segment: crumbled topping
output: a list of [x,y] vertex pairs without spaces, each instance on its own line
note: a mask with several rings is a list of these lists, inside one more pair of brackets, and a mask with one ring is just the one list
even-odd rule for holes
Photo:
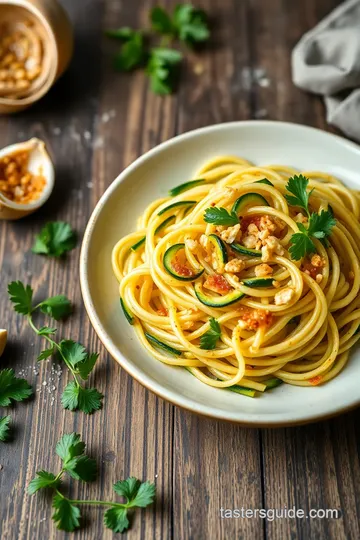
[[290,303],[295,294],[295,290],[289,287],[283,289],[276,293],[274,299],[275,305],[284,305]]
[[295,216],[294,221],[298,223],[302,223],[304,224],[308,222],[308,218],[301,213],[299,213]]
[[241,329],[254,331],[261,327],[267,327],[271,325],[273,320],[271,312],[269,310],[255,309],[245,307],[241,310],[239,319],[238,324]]
[[242,271],[245,267],[245,262],[239,259],[235,258],[226,263],[225,267],[225,271],[227,272],[234,273],[238,273]]
[[262,249],[262,262],[266,262],[272,259],[274,253],[281,256],[284,255],[285,251],[283,247],[277,238],[273,236],[270,236],[264,240],[265,244]]
[[219,274],[215,274],[207,277],[206,281],[204,282],[203,287],[218,293],[220,294],[224,294],[228,293],[231,289],[230,285],[229,284],[225,278]]
[[272,274],[273,272],[273,271],[272,267],[267,264],[260,264],[255,267],[255,273],[256,277],[264,277]]
[[185,239],[185,244],[191,252],[195,252],[198,246],[198,242],[196,240],[190,239]]
[[222,240],[229,244],[233,243],[237,237],[240,239],[240,224],[237,224],[232,227],[228,227],[227,229],[220,233],[220,238],[221,236]]

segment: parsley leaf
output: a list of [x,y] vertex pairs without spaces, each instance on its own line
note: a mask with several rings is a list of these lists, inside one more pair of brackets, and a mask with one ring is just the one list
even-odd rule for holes
[[123,40],[121,41],[126,41],[132,38],[133,34],[134,34],[134,30],[129,27],[122,27],[118,29],[110,29],[105,31],[105,33],[108,37]]
[[39,304],[40,310],[44,313],[48,315],[56,320],[59,320],[69,315],[72,310],[72,306],[70,300],[64,295],[58,295],[53,297],[48,298]]
[[296,260],[300,259],[307,254],[316,252],[316,248],[312,240],[308,237],[306,233],[296,233],[291,236],[290,242],[291,244],[289,251],[292,259]]
[[[118,37],[124,41],[124,42],[119,52],[114,56],[114,68],[120,71],[131,71],[138,67],[143,65],[147,57],[143,33],[139,31],[132,30],[126,27],[127,28],[120,29],[116,31]],[[114,30],[113,35],[114,37]]]
[[87,482],[94,481],[96,477],[97,471],[96,461],[88,456],[82,455],[82,456],[74,458],[70,461],[64,466],[64,470],[72,477],[77,480],[81,480]]
[[70,501],[59,494],[56,494],[53,499],[52,505],[55,511],[52,518],[56,523],[58,529],[66,531],[71,532],[78,528],[80,524],[79,520],[81,516],[78,507],[74,506]]
[[174,27],[171,18],[164,8],[159,6],[155,6],[150,13],[150,18],[153,30],[161,34],[166,35],[172,35],[174,32]]
[[91,371],[92,371],[99,356],[99,354],[97,353],[90,353],[92,354],[87,354],[86,358],[82,361],[76,364],[76,373],[80,375],[80,376],[83,380],[87,380],[88,377]]
[[127,510],[130,508],[139,507],[144,508],[153,502],[156,491],[155,484],[148,482],[141,483],[141,481],[133,477],[132,477],[114,484],[114,491],[119,495],[126,498],[126,503],[121,507],[114,507],[106,511],[104,518],[104,522],[107,527],[115,532],[122,532],[129,527],[129,521],[127,515]]
[[215,318],[211,317],[210,320],[210,329],[206,333],[201,336],[200,341],[200,349],[211,350],[215,349],[217,342],[221,335],[221,329],[219,324]]
[[308,216],[310,215],[308,210],[309,198],[313,190],[308,193],[307,189],[309,181],[306,177],[300,174],[301,175],[295,175],[289,179],[286,188],[292,195],[284,195],[288,203],[293,206],[297,206],[305,210]]
[[153,48],[150,53],[149,61],[147,62],[146,73],[150,79],[151,88],[154,93],[162,95],[171,94],[176,84],[179,71],[178,69],[182,58],[182,54],[174,49],[164,48]]
[[94,388],[83,388],[72,381],[66,386],[61,398],[61,401],[65,409],[74,410],[78,409],[87,414],[91,414],[93,412],[100,409],[102,404],[101,402],[103,395]]
[[108,528],[112,530],[116,533],[121,533],[129,528],[129,521],[127,517],[127,508],[123,507],[112,507],[105,512],[104,517],[104,525]]
[[237,212],[232,211],[229,213],[225,208],[221,207],[220,208],[214,207],[210,207],[205,210],[204,217],[204,222],[211,223],[216,225],[233,226],[239,223],[239,218],[236,213]]
[[13,369],[4,369],[0,371],[0,406],[4,407],[10,405],[11,400],[18,401],[22,401],[28,397],[33,394],[32,388],[25,379],[17,378]]
[[84,346],[81,344],[72,340],[63,340],[59,343],[60,349],[60,353],[66,360],[66,361],[70,363],[73,368],[76,364],[85,360],[87,356],[87,352]]
[[44,349],[39,355],[38,354],[37,361],[41,361],[45,360],[51,356],[56,352],[56,349],[54,347],[50,347],[52,348]]
[[76,234],[68,223],[60,221],[56,222],[48,222],[36,237],[32,250],[34,253],[47,255],[53,257],[60,257],[66,252],[71,250],[75,247],[77,238],[76,239]]
[[303,224],[299,223],[298,225],[300,232],[292,235],[290,241],[291,245],[289,250],[291,257],[295,260],[299,260],[307,254],[310,254],[316,252],[316,246],[311,238],[316,238],[322,241],[331,235],[332,229],[336,224],[336,220],[333,216],[332,212],[322,210],[319,214],[315,213],[311,213],[307,229]]
[[10,416],[6,416],[4,417],[0,417],[0,441],[5,442],[9,440],[10,436],[10,424],[11,418]]
[[175,7],[173,18],[173,22],[175,29],[177,35],[181,41],[185,42],[188,46],[192,47],[198,43],[203,42],[208,40],[210,36],[207,17],[204,11],[196,8],[190,4],[180,4]]
[[55,474],[42,470],[36,472],[36,477],[29,483],[28,490],[28,494],[32,495],[39,490],[43,488],[50,488],[48,487],[57,488],[60,484],[60,479],[56,479]]
[[80,435],[76,433],[72,433],[68,434],[64,434],[57,444],[55,450],[57,454],[65,464],[74,458],[74,457],[82,455],[84,452],[86,445],[81,439]]
[[315,213],[311,214],[309,221],[308,230],[308,234],[316,238],[321,239],[330,236],[332,229],[336,224],[336,220],[333,216],[333,212],[322,210],[319,214]]
[[8,293],[10,297],[10,301],[14,304],[14,308],[16,312],[26,315],[30,314],[32,310],[32,298],[33,292],[32,288],[28,285],[25,287],[21,281],[12,281],[8,286]]

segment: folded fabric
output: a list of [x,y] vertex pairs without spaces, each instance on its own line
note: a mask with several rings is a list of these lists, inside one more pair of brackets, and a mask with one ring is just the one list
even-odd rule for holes
[[296,86],[314,93],[323,95],[327,111],[327,121],[339,128],[348,136],[360,141],[360,0],[348,0],[337,8],[313,29],[306,33],[295,47],[292,54],[292,71],[293,81]]

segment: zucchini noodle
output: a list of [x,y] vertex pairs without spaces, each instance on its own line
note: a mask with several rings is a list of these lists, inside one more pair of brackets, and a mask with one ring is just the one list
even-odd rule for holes
[[[360,311],[360,193],[347,187],[327,173],[306,170],[302,173],[308,180],[307,191],[309,198],[308,212],[288,201],[287,185],[290,178],[299,173],[292,168],[280,165],[258,167],[236,156],[221,156],[206,163],[192,180],[171,190],[171,196],[152,202],[138,220],[136,231],[119,240],[112,252],[113,270],[118,281],[121,303],[127,320],[132,324],[142,344],[153,357],[166,364],[187,369],[201,382],[213,387],[231,390],[251,396],[274,387],[282,382],[297,386],[318,386],[337,376],[347,363],[351,348],[359,339]],[[320,214],[325,211],[336,220],[326,238],[312,238],[313,248],[296,261],[291,257],[292,236],[308,226],[310,213]],[[204,218],[206,212],[225,210],[233,221],[222,225]]]

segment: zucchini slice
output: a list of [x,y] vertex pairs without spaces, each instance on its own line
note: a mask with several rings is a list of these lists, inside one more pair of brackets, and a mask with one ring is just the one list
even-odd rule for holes
[[[246,388],[238,385],[234,385],[234,386],[222,388],[217,388],[223,390],[228,390],[250,397],[254,398],[256,394],[256,390]],[[189,368],[185,366],[186,370],[193,375]]]
[[242,299],[246,295],[237,290],[234,290],[223,296],[219,296],[217,297],[213,296],[209,296],[204,292],[200,283],[195,283],[194,287],[195,293],[199,301],[203,304],[207,306],[216,308],[220,307],[224,307],[235,303]]
[[134,317],[132,313],[126,305],[123,299],[121,297],[120,300],[120,304],[124,314],[128,322],[132,325],[134,324]]
[[173,188],[169,191],[169,195],[174,197],[180,194],[185,191],[195,187],[202,184],[206,183],[206,179],[194,179],[196,180],[189,181],[179,185]]
[[[163,228],[172,220],[176,217],[173,215],[164,220],[156,229],[155,231],[155,235]],[[135,251],[145,243],[146,237],[144,236],[136,243],[129,248],[133,251]]]
[[196,202],[198,201],[179,201],[174,203],[173,203],[159,211],[157,215],[159,216],[163,214],[171,209],[176,208],[183,206],[192,206],[198,203]]
[[243,255],[246,255],[252,257],[260,257],[263,255],[262,254],[261,250],[257,250],[248,248],[245,247],[240,244],[234,243],[230,245],[231,249]]
[[218,236],[215,234],[211,234],[207,237],[215,249],[216,256],[218,260],[221,264],[226,264],[228,261],[228,256],[226,246],[222,239]]
[[265,198],[260,195],[256,193],[248,193],[239,197],[233,204],[232,211],[238,214],[244,212],[248,207],[255,206],[269,206],[269,205]]
[[263,287],[271,287],[274,280],[274,278],[249,278],[251,279],[244,280],[243,283],[245,286],[250,287],[256,288]]
[[188,268],[183,265],[189,273],[184,275],[179,272],[173,264],[173,261],[179,251],[185,248],[185,243],[179,243],[174,245],[167,249],[164,255],[163,259],[163,263],[166,270],[171,276],[179,280],[184,281],[193,281],[200,277],[204,273],[204,268],[195,274],[192,269]]
[[170,346],[159,340],[154,336],[145,332],[144,334],[147,339],[152,345],[165,351],[174,356],[179,356],[183,353],[182,352]]
[[283,384],[283,381],[281,379],[277,378],[272,378],[262,382],[266,385],[266,390],[268,390],[274,388]]
[[263,178],[263,179],[257,181],[254,183],[260,183],[272,186],[273,188],[274,186],[267,178]]

